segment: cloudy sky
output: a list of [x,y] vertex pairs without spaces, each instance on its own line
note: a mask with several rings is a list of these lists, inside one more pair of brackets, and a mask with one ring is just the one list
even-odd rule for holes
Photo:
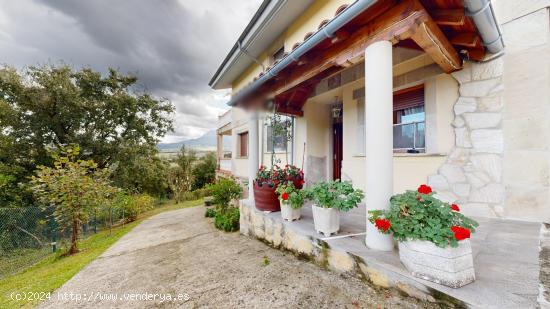
[[198,137],[215,127],[217,116],[226,109],[225,103],[229,98],[226,91],[212,91],[208,86],[208,81],[236,40],[260,4],[261,0],[91,0],[84,1],[65,0],[0,0],[0,62],[20,68],[29,65],[64,62],[77,68],[89,66],[98,71],[105,72],[108,67],[119,68],[122,72],[137,74],[142,85],[155,95],[169,98],[176,105],[175,132],[165,138],[164,142],[173,142]]

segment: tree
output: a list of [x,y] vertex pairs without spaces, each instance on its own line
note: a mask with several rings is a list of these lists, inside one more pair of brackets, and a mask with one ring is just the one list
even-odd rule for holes
[[196,152],[192,149],[188,149],[183,144],[176,159],[176,163],[181,169],[181,176],[184,183],[183,187],[185,188],[185,191],[189,191],[194,181],[193,171],[194,165],[197,160]]
[[110,170],[102,169],[92,160],[77,160],[80,150],[78,146],[73,145],[64,148],[60,153],[54,153],[52,157],[54,161],[54,167],[39,166],[31,181],[31,188],[38,199],[44,206],[55,206],[54,215],[61,230],[71,229],[71,245],[68,251],[69,256],[79,251],[77,245],[81,224],[87,221],[94,209],[107,202],[117,191],[110,183],[108,179]]
[[168,182],[174,199],[176,203],[179,203],[182,199],[184,193],[188,191],[188,183],[186,179],[186,176],[183,170],[180,166],[176,165],[177,166],[171,166],[168,172]]
[[205,156],[200,159],[198,163],[194,166],[193,171],[193,176],[194,180],[193,182],[192,189],[195,190],[200,189],[209,184],[214,182],[217,164],[216,154],[213,152],[208,152]]
[[[153,98],[147,91],[136,90],[137,77],[130,75],[124,75],[111,68],[106,76],[87,68],[76,70],[64,65],[58,66],[45,65],[38,67],[30,67],[20,73],[9,67],[0,68],[0,163],[10,166],[20,166],[26,172],[22,179],[30,175],[39,165],[52,166],[53,162],[48,153],[49,148],[59,148],[72,143],[80,145],[82,159],[93,160],[101,169],[117,162],[117,168],[137,170],[141,167],[135,165],[134,158],[151,158],[157,154],[156,145],[165,134],[173,129],[171,114],[175,110],[169,100]],[[115,172],[113,178],[125,173]]]

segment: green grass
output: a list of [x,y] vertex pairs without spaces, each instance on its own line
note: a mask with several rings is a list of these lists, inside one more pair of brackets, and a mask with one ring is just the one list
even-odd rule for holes
[[38,301],[19,301],[11,300],[10,293],[15,292],[21,293],[28,292],[52,292],[63,285],[67,281],[93,260],[100,255],[114,243],[145,219],[162,212],[201,205],[204,201],[200,200],[183,202],[179,204],[169,202],[162,206],[142,214],[136,221],[119,227],[113,228],[111,236],[108,230],[100,232],[83,240],[79,244],[79,248],[81,252],[72,256],[63,256],[60,249],[59,252],[50,254],[45,258],[33,266],[19,273],[12,275],[0,280],[0,308],[19,308],[23,307],[27,308],[32,307],[38,303]]

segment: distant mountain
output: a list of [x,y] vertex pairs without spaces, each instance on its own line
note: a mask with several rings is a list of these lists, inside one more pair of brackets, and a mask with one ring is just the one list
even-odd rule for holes
[[[212,151],[216,150],[217,144],[216,130],[213,130],[206,133],[202,136],[198,138],[179,142],[175,143],[159,143],[157,146],[160,152],[174,152],[179,151],[182,145],[194,149],[204,151]],[[231,143],[229,138],[224,138],[224,150],[229,151],[231,148]]]

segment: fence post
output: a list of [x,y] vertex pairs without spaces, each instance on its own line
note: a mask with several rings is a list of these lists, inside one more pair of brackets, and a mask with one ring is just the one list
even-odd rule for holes
[[52,218],[50,222],[51,222],[51,238],[52,252],[55,253],[57,248],[57,243],[56,245],[57,237],[57,224],[55,218]]
[[94,234],[97,234],[97,210],[95,210],[94,213],[94,220],[93,218],[94,226]]

